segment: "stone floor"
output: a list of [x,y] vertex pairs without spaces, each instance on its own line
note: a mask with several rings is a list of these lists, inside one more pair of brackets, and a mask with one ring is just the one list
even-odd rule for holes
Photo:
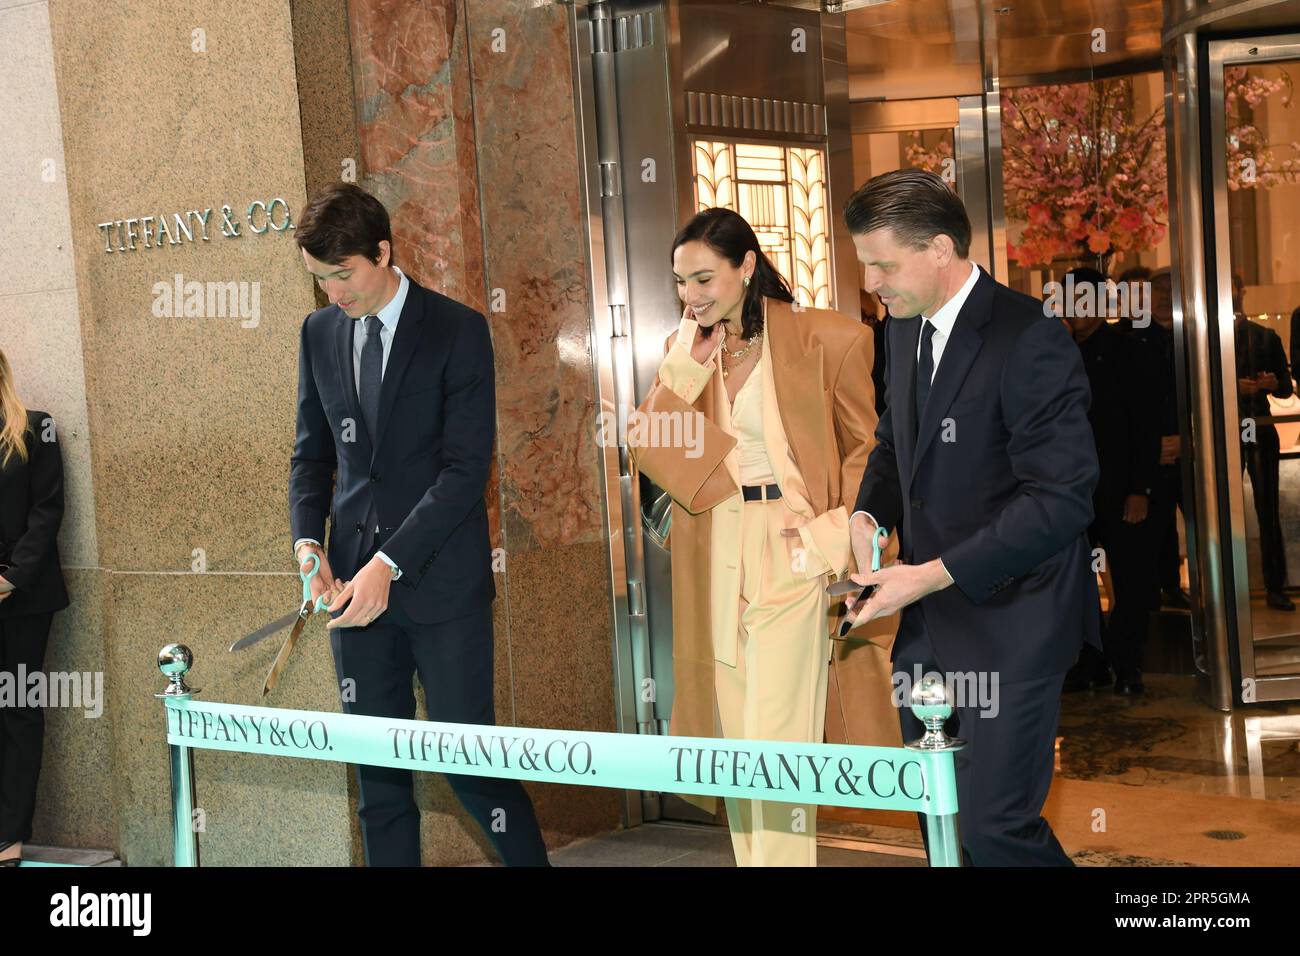
[[1146,696],[1131,700],[1098,690],[1064,696],[1059,728],[1058,772],[1066,778],[1180,790],[1190,792],[1300,803],[1300,705],[1255,704],[1224,715],[1197,699],[1195,677],[1148,675]]

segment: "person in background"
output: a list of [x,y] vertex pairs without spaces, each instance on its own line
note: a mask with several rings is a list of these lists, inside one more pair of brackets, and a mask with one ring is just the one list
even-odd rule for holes
[[[0,671],[12,674],[42,671],[53,614],[69,605],[56,541],[63,514],[63,466],[53,419],[45,412],[26,408],[19,399],[8,360],[0,350]],[[37,783],[42,761],[44,716],[41,706],[28,706],[21,688],[13,705],[0,704],[0,867],[20,864],[23,844],[31,838]]]
[[872,294],[860,288],[860,304],[862,321],[872,329],[874,341],[873,365],[871,373],[874,389],[874,401],[877,417],[883,412],[885,401],[885,380],[886,358],[885,354],[886,326],[888,319],[888,312],[878,308],[878,302]]
[[1244,312],[1245,285],[1241,275],[1234,272],[1232,278],[1232,301],[1234,313],[1236,362],[1238,381],[1238,410],[1242,425],[1241,457],[1252,484],[1254,504],[1260,531],[1260,546],[1267,605],[1277,610],[1294,611],[1296,606],[1284,592],[1287,581],[1286,559],[1279,512],[1279,473],[1280,443],[1276,427],[1272,424],[1268,395],[1285,399],[1293,394],[1293,386],[1284,349],[1277,333],[1247,318]]
[[[1153,272],[1148,266],[1136,265],[1126,269],[1121,273],[1116,281],[1119,285],[1150,282]],[[1131,316],[1119,316],[1118,324],[1123,331],[1132,331],[1135,327]]]
[[1290,327],[1291,332],[1290,339],[1290,367],[1295,368],[1300,357],[1300,307],[1296,307],[1291,314]]
[[[1160,426],[1156,390],[1164,376],[1154,356],[1145,344],[1106,321],[1101,309],[1094,309],[1092,315],[1068,314],[1093,394],[1088,416],[1093,431],[1101,475],[1094,494],[1094,519],[1088,533],[1093,546],[1103,547],[1113,586],[1112,602],[1104,633],[1104,659],[1086,646],[1064,685],[1067,692],[1110,682],[1106,663],[1115,671],[1114,693],[1125,695],[1142,694],[1143,650],[1151,612],[1159,605],[1154,566],[1154,544],[1148,514],[1160,463]],[[1066,274],[1076,288],[1086,283],[1105,287],[1105,277],[1095,269],[1077,268]]]
[[1151,274],[1151,322],[1144,327],[1133,326],[1132,334],[1147,345],[1157,360],[1162,376],[1155,391],[1161,434],[1160,464],[1149,512],[1156,552],[1157,577],[1163,606],[1188,609],[1191,603],[1181,586],[1181,561],[1175,509],[1182,508],[1182,493],[1175,357],[1174,351],[1172,277],[1167,266]]

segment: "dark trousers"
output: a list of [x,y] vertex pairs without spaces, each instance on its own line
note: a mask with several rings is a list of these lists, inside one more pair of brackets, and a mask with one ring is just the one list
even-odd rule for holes
[[1136,681],[1142,672],[1145,643],[1150,623],[1150,613],[1159,608],[1159,589],[1155,563],[1158,543],[1150,512],[1144,522],[1132,523],[1123,520],[1123,500],[1106,504],[1097,503],[1095,520],[1088,533],[1093,547],[1100,545],[1104,550],[1113,590],[1112,601],[1108,618],[1104,621],[1103,644],[1106,659],[1119,677]]
[[[1061,691],[1065,673],[1039,679],[991,684],[998,707],[996,717],[982,717],[979,701],[964,701],[945,725],[945,733],[965,740],[965,747],[955,754],[959,832],[965,866],[1074,866],[1041,814],[1052,780]],[[920,663],[922,675],[931,670],[945,676],[956,670],[951,662],[938,661],[928,636],[921,607],[915,603],[904,610],[895,646],[894,669],[915,680],[914,666]],[[904,742],[920,737],[924,729],[905,704],[900,710],[900,725]],[[918,814],[928,851],[928,839],[924,815]]]
[[11,674],[18,694],[14,706],[0,706],[0,842],[28,842],[31,838],[37,785],[42,759],[44,720],[43,707],[26,707],[26,687],[17,684],[20,664],[27,674],[42,670],[53,614],[45,613],[0,619],[0,671]]
[[1182,485],[1180,469],[1177,464],[1161,466],[1150,504],[1148,521],[1152,523],[1152,535],[1156,549],[1156,573],[1158,586],[1162,591],[1175,592],[1181,588],[1181,562],[1176,512],[1182,508]]
[[1262,568],[1265,586],[1268,591],[1280,592],[1284,589],[1287,579],[1286,559],[1279,512],[1279,469],[1280,441],[1275,426],[1264,422],[1256,427],[1256,442],[1246,442],[1241,445],[1243,462],[1251,480],[1256,514],[1259,526]]
[[[412,677],[417,674],[425,691],[429,721],[494,725],[493,630],[490,604],[469,616],[431,625],[415,623],[403,614],[393,595],[386,611],[367,627],[331,630],[331,644],[339,683],[351,679],[343,704],[345,713],[413,719],[416,713]],[[414,799],[412,770],[358,765],[357,772],[360,792],[359,813],[367,866],[420,866],[419,811]],[[531,802],[520,781],[450,774],[445,777],[460,802],[477,823],[506,865],[548,866],[546,851]]]

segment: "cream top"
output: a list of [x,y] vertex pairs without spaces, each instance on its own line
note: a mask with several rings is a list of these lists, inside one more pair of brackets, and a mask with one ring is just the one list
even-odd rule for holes
[[760,485],[776,483],[768,456],[763,434],[762,393],[761,379],[762,363],[757,362],[731,404],[731,422],[734,434],[738,441],[736,450],[740,478],[743,485]]

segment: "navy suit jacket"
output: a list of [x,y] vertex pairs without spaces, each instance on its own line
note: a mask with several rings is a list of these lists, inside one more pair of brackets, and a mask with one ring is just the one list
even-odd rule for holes
[[1077,347],[1059,319],[1045,316],[1042,303],[993,281],[982,269],[947,340],[918,429],[914,398],[920,317],[887,322],[886,408],[881,418],[855,506],[899,534],[901,560],[914,565],[940,557],[955,583],[904,609],[904,615],[921,612],[935,653],[944,670],[996,672],[1004,683],[1045,677],[1069,670],[1085,640],[1100,648],[1098,594],[1086,536],[1099,469],[1088,413],[1091,392]]
[[327,515],[331,524],[326,554],[335,575],[349,580],[359,571],[365,519],[373,500],[385,537],[380,547],[402,572],[390,590],[390,604],[398,603],[413,621],[431,624],[470,614],[495,598],[485,494],[492,456],[495,420],[494,359],[488,324],[481,313],[411,281],[382,379],[377,435],[369,435],[359,403],[353,365],[353,320],[334,304],[308,315],[301,329],[296,439],[290,467],[289,500],[292,537],[323,539]]

